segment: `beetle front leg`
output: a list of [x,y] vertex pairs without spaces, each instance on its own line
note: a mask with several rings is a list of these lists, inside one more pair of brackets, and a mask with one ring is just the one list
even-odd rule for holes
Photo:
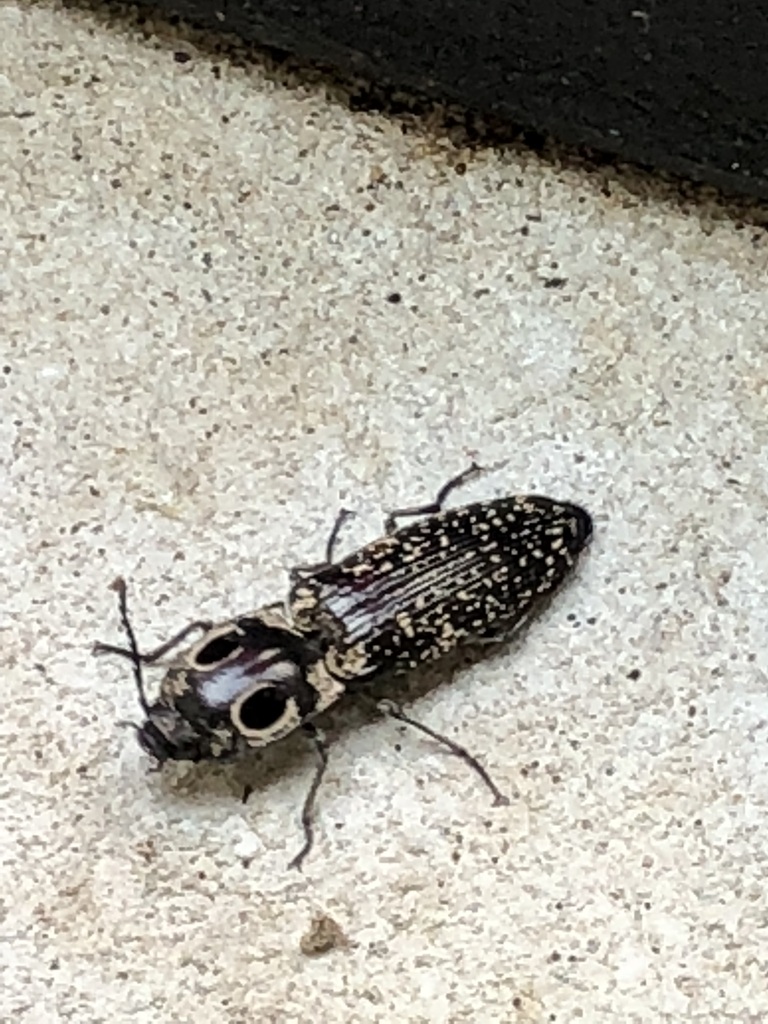
[[314,842],[314,814],[315,800],[328,764],[328,748],[323,733],[310,723],[304,723],[303,728],[305,732],[312,740],[315,751],[317,762],[314,776],[302,807],[301,820],[304,833],[304,842],[301,849],[288,865],[289,869],[294,868],[300,870],[303,862],[311,850]]

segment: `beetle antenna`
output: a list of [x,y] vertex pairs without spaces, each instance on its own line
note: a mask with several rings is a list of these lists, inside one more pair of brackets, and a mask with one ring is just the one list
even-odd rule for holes
[[117,577],[110,588],[117,593],[118,597],[121,622],[128,640],[131,661],[140,704],[145,714],[149,718],[150,711],[145,689],[142,670],[142,658],[138,648],[137,640],[129,617],[127,603],[127,586],[123,577]]

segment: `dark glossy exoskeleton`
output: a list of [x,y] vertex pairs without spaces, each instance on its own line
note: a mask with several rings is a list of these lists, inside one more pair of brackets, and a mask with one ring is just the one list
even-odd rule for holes
[[[475,471],[475,467],[445,485],[433,504],[390,514],[385,535],[335,563],[332,550],[345,513],[337,520],[323,564],[294,570],[286,609],[273,605],[222,624],[194,623],[152,653],[140,655],[127,614],[124,583],[117,581],[123,620],[130,642],[130,650],[97,644],[98,651],[123,654],[133,660],[145,721],[136,727],[141,744],[157,761],[225,759],[248,747],[262,747],[307,724],[345,694],[385,674],[404,672],[447,654],[463,643],[507,639],[567,577],[592,536],[592,520],[578,505],[538,496],[507,497],[446,510],[441,506],[450,491]],[[194,629],[204,630],[199,641],[169,660],[156,702],[146,700],[141,665],[159,662]],[[399,712],[391,712],[450,747],[478,770],[500,801],[501,795],[476,761],[456,745]],[[309,811],[326,760],[320,748],[321,769],[304,810],[307,841],[298,864],[312,843]],[[398,528],[397,519],[419,516],[413,522]]]
[[356,551],[339,562],[314,569],[306,575],[296,572],[289,603],[292,622],[305,636],[321,635],[328,645],[324,658],[329,674],[349,688],[387,673],[408,671],[450,653],[460,644],[506,638],[527,619],[536,606],[565,580],[592,535],[591,516],[578,506],[535,495],[498,499],[439,512],[400,529]]

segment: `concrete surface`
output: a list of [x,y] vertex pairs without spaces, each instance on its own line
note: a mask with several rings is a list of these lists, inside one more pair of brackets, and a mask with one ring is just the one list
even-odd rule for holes
[[[434,124],[349,111],[322,77],[277,68],[257,53],[207,46],[201,36],[118,12],[17,1],[0,7],[0,248],[4,655],[0,782],[0,1019],[24,1022],[523,1022],[762,1022],[768,1011],[768,703],[766,241],[758,217],[625,171],[544,160],[525,150],[458,150]],[[474,457],[493,469],[466,491],[466,499],[533,490],[581,502],[595,514],[596,541],[578,576],[520,640],[423,687],[408,710],[477,753],[513,800],[496,809],[466,767],[418,735],[352,709],[331,719],[332,763],[319,803],[317,846],[301,875],[284,869],[300,842],[299,811],[313,762],[299,739],[230,768],[182,765],[156,775],[121,720],[139,715],[129,670],[90,655],[93,640],[121,640],[110,580],[128,578],[136,628],[147,647],[197,616],[223,617],[284,596],[289,566],[318,558],[339,505],[359,510],[345,540],[351,546],[378,534],[383,509],[427,498]]]

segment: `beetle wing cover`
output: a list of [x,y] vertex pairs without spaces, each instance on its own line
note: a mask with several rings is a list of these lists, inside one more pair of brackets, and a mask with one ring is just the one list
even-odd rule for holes
[[561,584],[573,567],[577,557],[592,535],[590,515],[578,506],[538,496],[524,496],[477,503],[423,518],[302,579],[294,590],[294,596],[312,596],[312,618],[334,636],[336,670],[342,677],[363,679],[389,671],[402,671],[446,653],[462,642],[509,633],[527,617],[534,606]]

